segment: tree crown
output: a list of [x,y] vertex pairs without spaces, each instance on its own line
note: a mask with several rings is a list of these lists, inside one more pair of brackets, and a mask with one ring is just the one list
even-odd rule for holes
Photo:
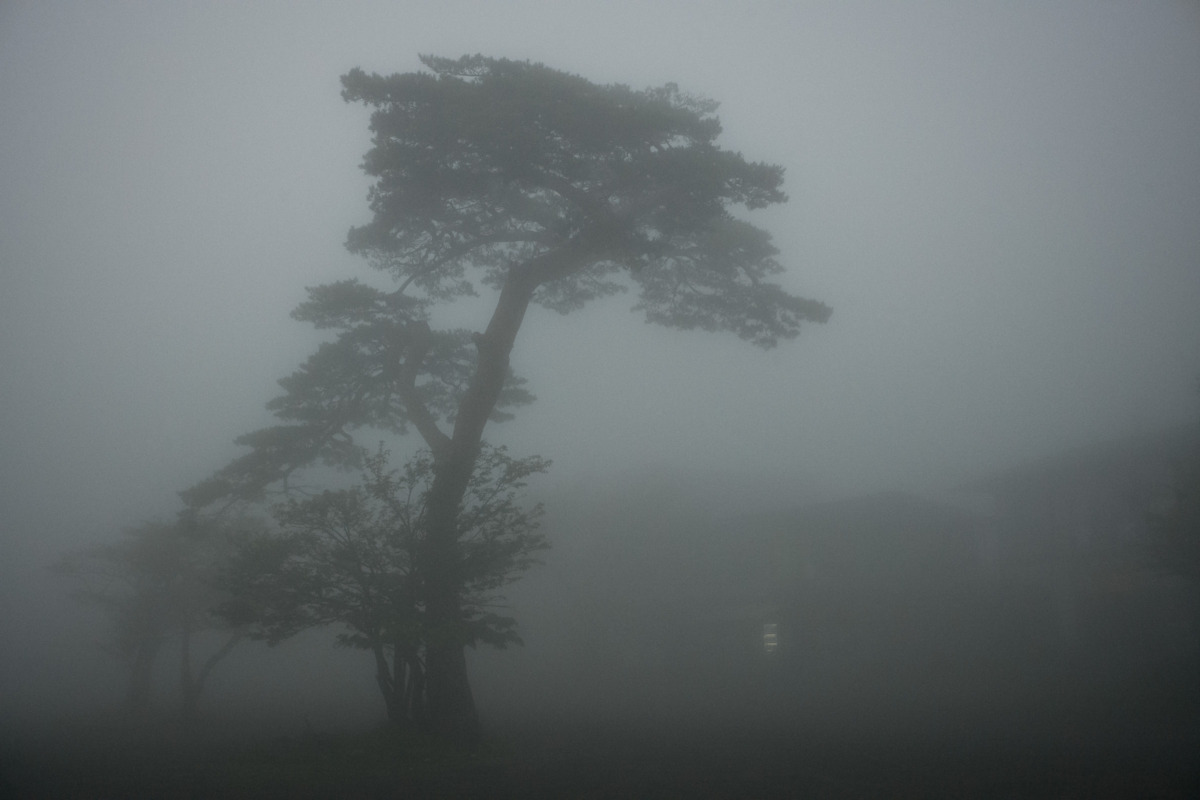
[[798,334],[800,321],[827,319],[829,308],[788,294],[765,278],[781,271],[769,234],[731,216],[730,205],[754,209],[785,201],[782,167],[748,160],[715,144],[721,129],[714,102],[682,93],[675,84],[639,91],[620,85],[602,86],[539,64],[473,56],[453,59],[421,57],[429,72],[382,77],[353,70],[343,77],[343,98],[372,106],[373,143],[362,169],[376,180],[369,197],[374,220],[350,231],[346,246],[433,298],[446,299],[476,291],[468,275],[479,270],[486,285],[501,286],[514,270],[526,269],[539,288],[534,301],[566,313],[593,298],[624,290],[620,272],[640,286],[639,304],[649,322],[679,327],[729,331],[765,348]]

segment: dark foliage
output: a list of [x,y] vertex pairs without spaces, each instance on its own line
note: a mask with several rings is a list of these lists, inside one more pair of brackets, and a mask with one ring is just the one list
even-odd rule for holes
[[370,650],[375,657],[377,681],[392,722],[423,722],[427,643],[443,639],[502,647],[520,643],[514,619],[498,613],[498,589],[517,578],[547,545],[537,530],[542,507],[523,508],[516,499],[529,475],[544,471],[549,463],[539,458],[512,459],[504,448],[484,446],[460,511],[456,541],[461,555],[456,583],[461,587],[462,612],[458,630],[446,631],[426,614],[427,572],[421,565],[427,537],[426,507],[434,466],[432,456],[424,451],[398,471],[389,470],[384,450],[367,460],[360,485],[275,506],[279,530],[243,536],[222,582],[233,596],[222,611],[232,624],[251,626],[251,636],[276,643],[308,628],[336,624],[345,630],[337,636],[340,644]]

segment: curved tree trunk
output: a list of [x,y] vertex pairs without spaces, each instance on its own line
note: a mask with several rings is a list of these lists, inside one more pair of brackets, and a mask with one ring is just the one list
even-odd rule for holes
[[464,649],[466,643],[462,605],[463,580],[461,575],[458,536],[458,513],[480,451],[482,436],[509,373],[509,356],[537,282],[531,269],[514,269],[505,284],[486,332],[475,337],[478,359],[475,373],[458,410],[449,446],[435,452],[435,472],[426,505],[428,524],[424,555],[427,585],[426,610],[429,623],[426,669],[427,710],[433,731],[457,744],[470,747],[479,740],[479,721],[468,679]]

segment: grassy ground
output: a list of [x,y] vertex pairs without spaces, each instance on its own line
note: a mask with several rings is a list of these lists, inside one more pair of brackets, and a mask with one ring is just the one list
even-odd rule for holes
[[215,729],[190,735],[165,722],[136,728],[103,720],[41,741],[8,742],[3,751],[3,796],[23,798],[354,798],[486,797],[490,798],[783,797],[840,798],[910,797],[1015,798],[1187,798],[1200,796],[1199,776],[1191,762],[1198,744],[1194,729],[1161,732],[1160,740],[1134,749],[1114,740],[1071,741],[1061,736],[946,736],[909,738],[811,730],[784,721],[632,724],[620,721],[582,723],[575,718],[516,722],[492,730],[483,748],[468,754],[448,749],[429,739],[382,730],[263,739]]

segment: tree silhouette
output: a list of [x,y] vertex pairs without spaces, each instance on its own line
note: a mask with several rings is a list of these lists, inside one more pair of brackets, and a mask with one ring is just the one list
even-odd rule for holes
[[[213,583],[229,554],[229,528],[197,523],[185,516],[175,523],[148,522],[126,530],[120,540],[65,554],[51,569],[74,580],[76,598],[101,608],[110,618],[111,628],[103,642],[105,649],[131,667],[127,700],[130,709],[140,713],[150,706],[154,667],[165,644],[173,638],[179,646],[178,675],[182,717],[186,722],[195,719],[200,694],[214,669],[244,636],[241,627],[231,626],[214,612],[227,598]],[[220,631],[222,643],[196,664],[194,652],[197,637],[207,631]]]
[[[465,564],[458,520],[488,423],[532,399],[510,369],[509,356],[531,302],[566,314],[597,298],[633,289],[646,321],[676,328],[727,331],[764,349],[796,336],[803,321],[825,322],[831,309],[818,302],[791,295],[771,279],[783,270],[769,234],[732,215],[731,206],[755,209],[785,201],[782,167],[748,160],[715,144],[721,129],[714,102],[683,93],[673,84],[640,91],[620,85],[602,85],[538,64],[472,56],[455,59],[422,56],[427,71],[382,77],[355,69],[342,77],[344,99],[372,106],[373,144],[362,165],[375,182],[369,193],[372,221],[350,231],[346,246],[399,284],[387,292],[352,279],[314,288],[293,316],[337,333],[281,384],[285,393],[268,404],[281,423],[239,438],[250,451],[183,495],[195,507],[226,504],[286,483],[295,470],[314,463],[360,465],[363,452],[355,431],[419,432],[434,461],[420,552],[428,623],[441,631],[463,631]],[[473,741],[479,727],[467,677],[463,635],[446,635],[428,644],[426,685],[428,712],[436,730],[460,741]],[[433,307],[477,294],[481,288],[494,294],[495,304],[483,330],[436,330],[430,325]]]
[[496,613],[499,589],[532,565],[547,541],[537,531],[541,507],[523,508],[516,499],[528,476],[545,470],[549,463],[538,458],[512,459],[503,448],[483,447],[458,518],[462,563],[461,630],[445,631],[429,623],[420,558],[427,530],[423,523],[435,465],[429,452],[422,452],[399,471],[389,471],[384,450],[368,459],[360,485],[285,502],[274,509],[279,531],[254,533],[241,539],[223,584],[234,596],[222,609],[231,623],[250,626],[252,636],[274,644],[306,629],[333,624],[343,627],[338,643],[368,650],[374,655],[376,677],[391,723],[425,723],[425,664],[429,644],[445,636],[473,645],[478,642],[498,647],[520,643],[514,619]]

